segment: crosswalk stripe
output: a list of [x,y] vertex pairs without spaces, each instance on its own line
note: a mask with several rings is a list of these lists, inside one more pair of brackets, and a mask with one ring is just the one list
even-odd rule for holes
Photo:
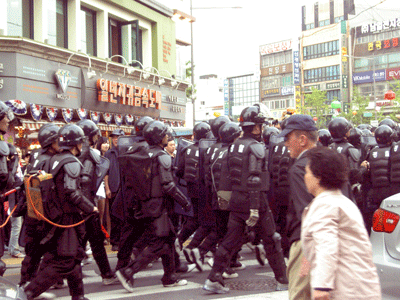
[[[85,297],[92,299],[100,300],[107,299],[111,300],[114,299],[121,299],[129,297],[148,295],[161,293],[172,292],[187,290],[194,289],[198,289],[202,287],[202,284],[192,282],[188,282],[187,286],[171,287],[164,287],[161,285],[154,286],[156,285],[135,288],[135,291],[132,293],[128,293],[125,289],[111,290],[104,292],[93,293],[85,294]],[[58,300],[70,300],[71,296],[66,296],[64,297],[57,297]]]

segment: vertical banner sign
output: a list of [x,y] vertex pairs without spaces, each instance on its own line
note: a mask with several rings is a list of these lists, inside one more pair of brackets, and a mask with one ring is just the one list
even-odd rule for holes
[[300,85],[296,85],[295,88],[295,95],[294,93],[295,101],[296,111],[299,112],[301,111],[301,87]]
[[349,88],[348,87],[348,75],[342,75],[342,87],[345,89]]
[[299,51],[293,51],[293,81],[294,85],[299,85],[300,83],[300,64],[299,55]]
[[226,78],[224,81],[224,115],[229,116],[229,90],[228,81]]

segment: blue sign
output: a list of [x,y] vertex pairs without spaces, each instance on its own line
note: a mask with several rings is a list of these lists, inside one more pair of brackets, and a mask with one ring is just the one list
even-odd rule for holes
[[[372,77],[373,71],[365,71],[367,72],[363,72],[355,73],[353,76],[353,84],[372,83],[373,81],[373,75]],[[375,80],[376,82],[381,81],[385,81],[386,79],[386,72],[383,68],[383,70],[376,70],[375,73]]]
[[224,81],[224,113],[227,116],[229,116],[229,86],[228,81],[226,78]]
[[294,85],[299,85],[300,83],[300,64],[299,51],[293,51],[293,81]]

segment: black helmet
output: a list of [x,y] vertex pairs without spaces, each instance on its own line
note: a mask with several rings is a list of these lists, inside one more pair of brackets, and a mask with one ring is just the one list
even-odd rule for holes
[[393,130],[387,125],[380,125],[375,131],[375,139],[378,145],[387,145],[391,143],[392,142],[393,134]]
[[362,131],[360,129],[356,128],[352,128],[350,131],[348,139],[348,142],[352,144],[355,147],[357,147],[362,144],[361,143]]
[[154,119],[148,116],[143,116],[145,117],[142,117],[135,122],[134,129],[132,129],[131,134],[133,135],[142,136],[143,134],[142,132],[145,126],[153,121],[154,121]]
[[[4,119],[5,116],[7,116],[10,122],[11,121],[14,119],[14,115],[10,107],[9,107],[2,101],[0,101],[0,121]],[[5,134],[6,132],[1,130],[0,132],[1,134]]]
[[100,135],[100,131],[96,124],[92,121],[87,119],[86,120],[82,120],[77,122],[76,125],[77,125],[82,128],[86,137],[88,137],[89,141],[89,144],[92,145],[94,144],[93,138],[97,135]]
[[209,124],[205,122],[201,122],[197,124],[196,124],[193,129],[194,141],[199,141],[199,140],[207,137],[207,135],[211,130],[211,128]]
[[162,122],[158,121],[153,121],[145,126],[142,131],[143,137],[145,138],[149,145],[157,145],[161,143],[163,139],[167,134],[168,131],[168,127]]
[[237,123],[231,122],[227,123],[226,123],[221,126],[218,133],[220,138],[223,143],[232,143],[236,138],[240,136],[241,132],[241,128],[240,127]]
[[7,114],[7,116],[10,122],[11,121],[14,119],[14,114],[11,109],[11,108],[6,105],[3,101],[0,101],[0,122]]
[[269,145],[270,137],[273,135],[277,135],[281,132],[275,127],[266,127],[263,131],[262,135],[265,145]]
[[391,119],[387,118],[383,120],[379,123],[379,125],[377,126],[385,125],[389,126],[392,130],[396,130],[397,126],[397,124]]
[[322,145],[326,147],[330,145],[332,142],[332,137],[330,131],[326,129],[320,129],[319,131],[318,129],[319,141]]
[[48,123],[41,126],[38,133],[38,140],[40,144],[43,149],[48,147],[54,142],[58,140],[60,127],[53,123]]
[[240,117],[240,126],[244,127],[247,126],[252,126],[258,124],[262,124],[266,121],[266,116],[262,113],[260,111],[260,107],[258,106],[250,106],[242,110]]
[[61,149],[64,149],[68,150],[79,144],[84,142],[85,136],[84,132],[81,127],[75,124],[65,124],[59,131],[59,145]]
[[363,129],[362,132],[362,136],[368,137],[372,137],[373,135],[371,131],[372,130],[367,129]]
[[219,130],[221,127],[223,125],[230,122],[229,118],[226,116],[220,116],[215,119],[210,121],[211,125],[211,130],[215,138],[219,139]]
[[110,137],[117,136],[124,136],[125,134],[125,132],[121,129],[115,129],[110,135]]
[[328,128],[334,141],[340,140],[344,138],[349,130],[352,128],[351,124],[343,117],[338,117],[332,120],[331,120],[328,126]]
[[372,126],[373,125],[367,124],[361,124],[356,127],[361,130],[362,130],[366,129],[371,130]]

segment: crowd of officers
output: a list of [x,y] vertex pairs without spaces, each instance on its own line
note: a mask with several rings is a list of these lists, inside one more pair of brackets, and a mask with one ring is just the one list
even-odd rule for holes
[[[241,247],[247,243],[253,243],[257,259],[262,266],[267,260],[274,273],[278,290],[287,288],[286,266],[284,257],[288,257],[291,238],[286,226],[290,192],[288,172],[293,162],[283,139],[277,136],[285,126],[286,119],[274,126],[268,125],[262,106],[257,104],[242,110],[239,124],[224,116],[194,125],[192,140],[180,139],[175,154],[163,150],[175,137],[168,125],[148,117],[142,117],[136,123],[131,136],[126,136],[119,129],[112,133],[113,148],[103,157],[92,148],[101,135],[96,125],[90,119],[60,127],[51,123],[42,126],[37,134],[41,149],[32,154],[27,173],[33,175],[42,170],[53,176],[53,184],[42,192],[45,219],[31,214],[24,187],[17,192],[18,203],[15,215],[24,216],[24,241],[26,256],[22,263],[20,284],[29,299],[34,299],[56,284],[66,279],[73,300],[85,299],[81,263],[85,256],[85,246],[89,242],[105,286],[119,282],[130,292],[134,292],[134,275],[156,259],[161,258],[164,272],[161,282],[166,287],[186,285],[187,281],[179,278],[178,273],[189,272],[195,267],[202,272],[207,252],[213,253],[212,268],[202,289],[214,293],[226,293],[225,279],[237,277],[236,269],[245,267],[239,260]],[[330,122],[327,129],[319,129],[319,144],[336,150],[346,156],[350,170],[350,181],[354,198],[363,214],[367,229],[371,227],[373,213],[383,199],[398,192],[400,179],[400,156],[398,128],[396,123],[389,119],[383,120],[375,130],[371,126],[363,124],[354,129],[345,118],[337,117]],[[115,272],[111,269],[104,246],[104,235],[95,201],[96,193],[105,174],[106,195],[110,198],[111,214],[111,243],[118,248],[118,260]],[[23,180],[16,177],[17,156],[14,146],[0,141],[0,178],[2,202],[6,191],[23,186]],[[5,134],[14,115],[4,103],[0,101],[0,133]],[[6,266],[0,259],[0,274],[4,274]],[[181,262],[179,256],[181,249],[188,263]],[[4,242],[0,242],[0,256],[4,253]],[[1,208],[3,223],[5,215]]]

